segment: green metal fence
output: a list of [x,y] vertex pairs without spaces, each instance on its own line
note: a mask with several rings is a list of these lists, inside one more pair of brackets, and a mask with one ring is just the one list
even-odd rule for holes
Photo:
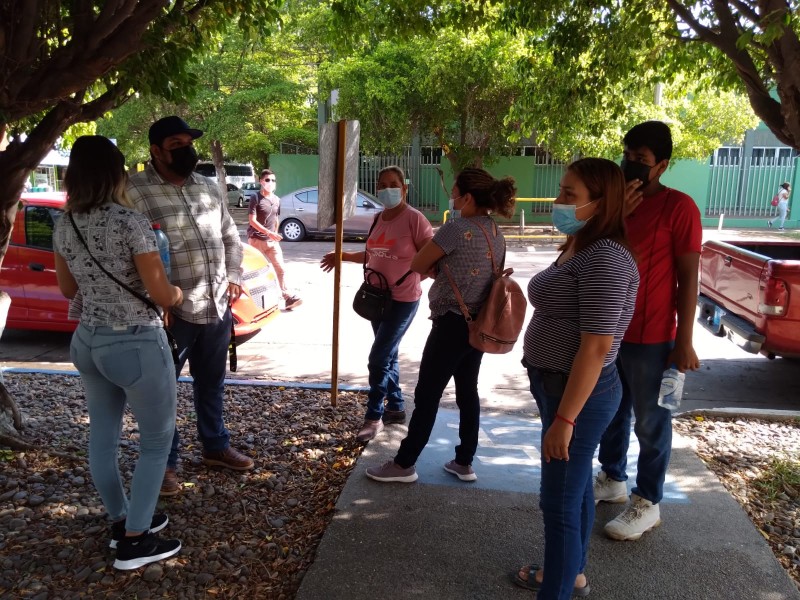
[[791,158],[767,160],[756,156],[710,165],[709,189],[705,215],[711,217],[723,214],[727,217],[764,217],[772,215],[775,210],[771,205],[771,200],[778,190],[781,183],[794,181],[798,158]]

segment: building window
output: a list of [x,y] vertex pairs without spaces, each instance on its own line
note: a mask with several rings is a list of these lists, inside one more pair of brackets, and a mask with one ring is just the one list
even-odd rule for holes
[[711,163],[713,165],[719,166],[728,165],[739,165],[741,154],[741,147],[722,147],[717,149],[712,156]]

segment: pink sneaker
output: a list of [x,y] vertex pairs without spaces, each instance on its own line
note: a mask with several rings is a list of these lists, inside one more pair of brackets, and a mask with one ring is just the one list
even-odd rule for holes
[[373,480],[381,482],[392,482],[411,483],[416,481],[418,477],[414,466],[407,468],[403,468],[396,464],[392,459],[378,467],[369,467],[366,471],[366,475]]
[[444,470],[458,477],[462,481],[472,482],[477,480],[477,476],[471,466],[466,466],[458,464],[454,459],[444,465]]

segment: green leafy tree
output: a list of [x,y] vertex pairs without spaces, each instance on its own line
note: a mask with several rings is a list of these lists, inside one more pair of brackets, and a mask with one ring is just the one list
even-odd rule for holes
[[350,57],[323,65],[323,79],[326,90],[338,89],[338,98],[335,110],[336,118],[359,119],[362,129],[362,147],[369,152],[395,151],[410,143],[415,133],[435,136],[456,172],[469,165],[481,165],[486,158],[494,156],[506,146],[509,135],[516,130],[516,124],[508,118],[509,110],[521,92],[513,65],[523,50],[515,38],[501,31],[482,28],[467,34],[450,29],[441,31],[433,38],[416,36],[404,41],[383,41]]
[[[0,140],[10,140],[0,154],[0,266],[8,244],[19,195],[27,176],[71,126],[93,121],[138,91],[175,101],[187,95],[197,81],[187,68],[190,58],[235,19],[251,34],[277,21],[276,0],[203,0],[190,3],[166,0],[78,0],[4,0],[0,5]],[[26,446],[17,436],[18,410],[0,383],[0,443]],[[0,333],[4,327],[9,303],[8,294],[0,292]]]
[[[688,74],[697,92],[723,89],[744,91],[754,112],[782,142],[800,150],[800,41],[798,35],[797,2],[784,0],[669,0],[630,0],[623,2],[612,0],[543,0],[533,3],[505,3],[504,22],[513,30],[527,33],[531,41],[547,47],[554,58],[543,78],[557,102],[568,98],[568,82],[572,85],[574,97],[579,97],[582,105],[604,105],[613,118],[621,118],[628,109],[625,99],[636,92],[636,83],[650,89],[658,82],[669,82],[677,75]],[[530,107],[536,104],[535,96],[542,89],[529,89],[526,99]],[[577,111],[576,107],[564,105],[569,114]],[[522,65],[521,69],[526,77],[532,73]]]
[[92,121],[127,99],[136,91],[176,100],[186,95],[197,81],[187,67],[190,57],[236,18],[251,33],[277,20],[276,0],[206,0],[194,3],[174,2],[167,0],[87,0],[79,2],[65,2],[58,0],[10,0],[0,4],[0,137],[9,136],[10,142],[0,154],[0,225],[0,261],[5,251],[11,227],[10,215],[25,179],[69,127],[77,123]]

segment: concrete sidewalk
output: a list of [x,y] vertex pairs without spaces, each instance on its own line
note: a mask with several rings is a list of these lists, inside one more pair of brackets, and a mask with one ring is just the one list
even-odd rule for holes
[[[465,484],[443,471],[442,465],[451,459],[457,439],[458,413],[441,409],[431,441],[417,464],[419,479],[415,484],[380,484],[365,477],[364,468],[392,458],[406,427],[391,426],[366,448],[340,496],[333,519],[297,595],[297,600],[400,600],[404,599],[459,600],[531,598],[532,594],[511,584],[509,574],[522,565],[542,561],[543,527],[538,505],[539,469],[538,439],[540,434],[538,421],[505,415],[485,415],[482,419],[482,436],[474,465],[479,481]],[[663,525],[636,542],[613,542],[603,535],[603,525],[621,511],[623,505],[598,505],[587,573],[592,589],[590,597],[609,600],[726,599],[800,599],[800,594],[744,511],[693,452],[686,439],[677,436],[661,511]],[[632,443],[629,459],[633,473],[639,447]]]

